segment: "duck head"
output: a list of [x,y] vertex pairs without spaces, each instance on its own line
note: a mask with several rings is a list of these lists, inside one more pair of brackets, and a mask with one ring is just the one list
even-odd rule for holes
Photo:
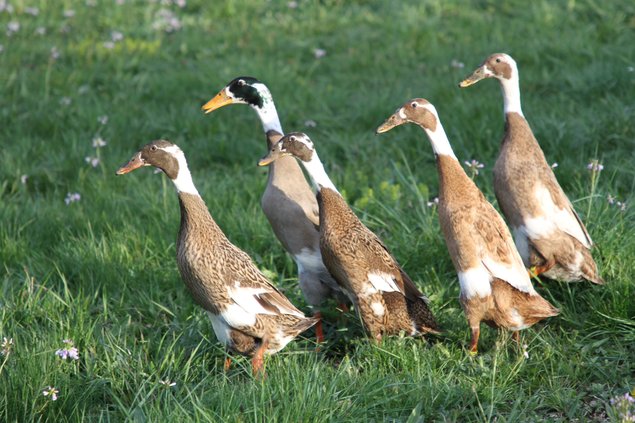
[[376,134],[384,133],[396,127],[406,123],[414,123],[431,132],[435,132],[438,124],[438,115],[434,106],[424,98],[416,98],[407,102],[399,108],[381,125],[376,129]]
[[306,134],[299,132],[293,132],[284,136],[276,143],[272,146],[269,153],[259,161],[258,166],[267,166],[279,158],[287,156],[292,156],[304,162],[310,162],[315,152],[314,146],[312,141]]
[[254,108],[261,109],[271,99],[271,95],[267,87],[257,79],[252,77],[238,77],[233,80],[201,108],[205,113],[209,113],[228,104],[247,104]]
[[184,160],[184,155],[178,146],[168,141],[162,140],[156,140],[147,144],[143,147],[132,157],[128,163],[117,170],[115,174],[120,175],[126,174],[132,171],[145,166],[153,166],[160,169],[169,177],[174,180],[178,177],[180,166],[180,162]]
[[501,81],[510,80],[517,77],[517,67],[516,63],[512,57],[503,53],[497,53],[491,55],[469,76],[459,83],[459,87],[463,88],[472,85],[481,80],[487,78],[496,78]]

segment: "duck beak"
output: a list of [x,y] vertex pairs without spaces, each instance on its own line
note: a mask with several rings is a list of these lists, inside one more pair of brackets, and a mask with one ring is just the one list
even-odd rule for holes
[[459,87],[464,88],[474,84],[479,81],[485,78],[487,78],[487,76],[485,72],[485,65],[482,65],[474,71],[471,75],[459,83]]
[[125,165],[121,167],[116,171],[116,175],[123,175],[128,173],[141,167],[147,166],[147,163],[141,157],[141,152],[139,152]]
[[276,148],[277,149],[272,149],[268,154],[259,160],[258,165],[259,166],[261,167],[270,165],[273,162],[281,157],[283,157],[285,154],[278,149]]
[[402,118],[399,114],[400,109],[392,115],[381,125],[376,129],[376,134],[379,134],[387,132],[395,127],[406,123],[406,119]]
[[225,89],[223,89],[214,97],[204,105],[200,108],[207,114],[217,109],[229,104],[233,104],[233,99],[226,94]]

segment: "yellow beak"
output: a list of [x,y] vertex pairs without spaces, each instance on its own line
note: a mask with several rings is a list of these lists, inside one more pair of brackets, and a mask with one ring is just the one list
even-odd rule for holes
[[201,108],[206,114],[211,112],[226,105],[233,103],[233,99],[226,95],[224,88],[214,97],[204,105]]
[[487,77],[484,70],[484,66],[481,66],[475,70],[472,74],[459,83],[459,87],[464,88],[474,84],[479,81]]

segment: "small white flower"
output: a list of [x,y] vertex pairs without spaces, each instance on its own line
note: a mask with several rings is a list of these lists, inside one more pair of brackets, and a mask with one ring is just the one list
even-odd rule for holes
[[593,172],[599,172],[603,170],[605,168],[604,167],[597,159],[593,159],[587,166],[587,169]]
[[70,105],[72,101],[71,98],[67,97],[62,97],[59,102],[61,106],[68,106]]
[[92,144],[93,148],[98,148],[105,147],[107,144],[107,142],[100,137],[102,136],[98,136],[94,138],[93,137]]
[[10,21],[7,25],[7,30],[6,32],[7,36],[10,36],[15,33],[19,31],[20,27],[20,23],[17,21]]
[[635,67],[633,66],[628,66],[627,69],[628,72],[633,72],[635,71]]
[[523,352],[524,357],[527,359],[529,358],[529,354],[527,350],[528,346],[527,344],[523,344],[522,346]]
[[607,197],[607,202],[611,205],[613,205],[616,201],[616,197],[615,197],[610,194],[608,194]]
[[23,185],[26,185],[28,179],[28,175],[27,174],[23,174],[22,176],[21,174],[20,180]]
[[122,5],[125,4],[125,0],[116,0],[116,4],[118,5]]
[[89,85],[81,85],[78,89],[78,94],[82,95],[87,93],[90,89]]
[[327,54],[326,50],[319,48],[315,48],[313,51],[314,56],[316,59],[320,59],[326,55]]
[[26,13],[33,16],[38,16],[39,14],[39,9],[36,7],[27,7],[24,9],[25,13]]
[[85,158],[85,162],[89,164],[94,168],[98,166],[100,162],[100,160],[98,157],[86,156]]
[[65,201],[66,205],[70,205],[70,203],[80,201],[81,197],[81,196],[79,193],[75,192],[76,193],[72,193],[68,192],[66,197],[64,201]]
[[452,67],[456,69],[463,69],[465,66],[465,64],[453,58],[450,64],[451,66]]
[[4,46],[0,44],[0,52],[1,54],[4,50]]
[[181,8],[187,7],[186,6],[186,0],[174,0],[174,4]]
[[552,169],[554,169],[558,167],[559,166],[557,162],[554,162],[551,166]]
[[307,127],[312,128],[317,126],[317,123],[313,120],[309,119],[304,122],[304,125]]
[[65,10],[63,13],[63,16],[66,18],[73,18],[75,15],[76,14],[74,10],[70,9],[69,10]]
[[37,27],[34,34],[42,36],[46,34],[46,27],[40,26],[41,27]]
[[85,4],[86,4],[87,7],[95,7],[97,5],[97,1],[95,0],[86,0]]
[[295,9],[299,6],[298,5],[297,1],[290,1],[287,3],[287,7],[291,9]]
[[6,1],[8,0],[0,0],[0,12],[7,12],[8,14],[12,14],[14,10],[13,6]]
[[9,338],[3,337],[2,343],[0,345],[0,354],[4,356],[8,356],[14,344],[13,338]]
[[118,31],[112,31],[111,34],[111,40],[116,43],[122,40],[123,40],[124,36],[122,32]]
[[103,47],[106,49],[113,49],[115,47],[115,43],[111,41],[107,41],[103,43]]
[[58,60],[60,56],[60,53],[57,47],[53,46],[50,51],[50,58],[55,61],[56,60]]
[[105,125],[108,123],[108,116],[106,115],[101,115],[103,116],[99,116],[97,119],[100,124]]
[[159,383],[167,387],[172,387],[176,386],[176,382],[172,382],[168,379],[164,379],[166,380],[160,380],[160,382]]
[[46,397],[48,396],[52,401],[56,401],[58,399],[58,395],[59,391],[56,387],[49,386],[41,392]]
[[427,207],[433,207],[438,205],[439,203],[439,199],[438,197],[434,197],[432,200],[427,202]]

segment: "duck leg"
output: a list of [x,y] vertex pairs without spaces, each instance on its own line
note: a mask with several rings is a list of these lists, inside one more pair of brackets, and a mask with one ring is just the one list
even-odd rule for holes
[[478,341],[480,334],[480,326],[476,326],[471,328],[471,338],[469,354],[473,356],[478,354]]
[[257,349],[252,359],[252,371],[254,376],[258,376],[262,372],[262,368],[264,363],[264,354],[268,347],[268,340],[263,339],[261,346]]
[[350,311],[349,307],[344,303],[340,303],[339,305],[338,303],[337,309],[343,313],[346,313]]
[[520,331],[513,331],[512,334],[512,339],[519,345],[521,344],[520,335]]
[[317,323],[315,325],[316,338],[316,342],[319,344],[324,342],[324,336],[322,322],[322,314],[320,311],[316,311],[313,315],[314,318],[318,319]]
[[232,361],[231,357],[226,357],[224,363],[224,371],[227,372],[230,370],[231,365]]

